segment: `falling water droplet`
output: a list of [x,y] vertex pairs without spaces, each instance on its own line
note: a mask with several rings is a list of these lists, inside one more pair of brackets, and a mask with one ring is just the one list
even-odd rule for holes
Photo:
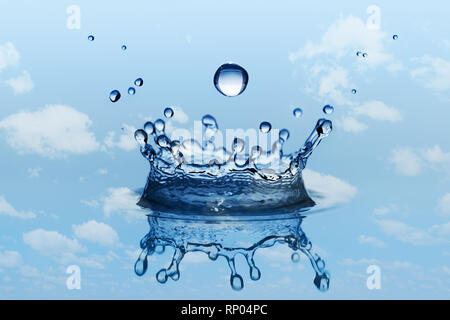
[[368,55],[367,53],[363,53],[362,55],[365,59]]
[[114,103],[118,101],[120,99],[121,95],[119,91],[117,90],[113,90],[112,92],[111,90],[109,97],[110,101]]
[[160,133],[163,132],[164,132],[165,128],[165,124],[164,120],[160,119],[158,119],[154,122],[154,126],[156,130],[156,132]]
[[353,89],[351,90],[352,94],[356,94],[357,92],[357,90],[355,89]]
[[272,127],[270,123],[266,121],[262,122],[261,121],[260,128],[259,126],[261,132],[264,133],[269,133],[271,131]]
[[143,130],[141,129],[137,129],[139,130],[136,130],[134,135],[135,139],[141,146],[145,146],[146,142],[147,144],[148,137],[147,133]]
[[290,135],[290,132],[286,129],[282,129],[279,133],[279,138],[281,142],[285,142],[289,139]]
[[139,87],[141,87],[143,84],[143,79],[141,78],[137,78],[134,82],[135,85]]
[[323,113],[328,114],[332,114],[334,111],[334,107],[330,105],[325,105],[323,108]]
[[166,269],[162,269],[156,274],[156,278],[158,282],[162,284],[167,282],[168,277]]
[[300,257],[299,253],[295,252],[293,253],[292,253],[291,257],[291,261],[295,263],[298,263],[300,261]]
[[396,34],[394,35],[393,36],[393,40],[397,40],[398,39],[398,35]]
[[148,266],[147,257],[146,255],[143,259],[139,258],[136,262],[134,267],[135,273],[139,276],[140,276],[144,275],[146,271]]
[[123,51],[127,50],[127,46],[126,45],[122,45],[121,48]]
[[89,41],[94,41],[94,36],[93,35],[89,35],[88,38]]
[[230,62],[222,65],[217,70],[214,76],[214,84],[217,90],[222,94],[229,97],[239,96],[246,88],[248,81],[248,74],[246,70],[240,66],[236,64]]
[[153,135],[155,131],[155,127],[153,123],[150,121],[149,121],[144,124],[144,128],[145,132],[149,135]]
[[129,87],[128,92],[129,95],[134,95],[136,91],[134,87]]
[[172,118],[174,114],[174,112],[172,108],[168,107],[166,108],[165,108],[164,112],[164,116],[167,118]]
[[359,56],[363,55],[362,54],[362,52],[361,51],[357,51],[356,55]]
[[232,275],[230,279],[230,283],[231,285],[234,290],[239,291],[243,289],[244,285],[242,277],[238,274],[234,274],[236,275]]
[[300,118],[303,114],[303,112],[301,108],[296,108],[293,110],[293,114],[296,118]]
[[250,266],[250,278],[254,281],[256,281],[260,279],[261,278],[261,274],[260,270],[256,266],[252,266],[251,268]]

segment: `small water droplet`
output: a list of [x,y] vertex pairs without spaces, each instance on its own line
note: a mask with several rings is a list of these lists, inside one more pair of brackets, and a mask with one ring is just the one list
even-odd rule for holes
[[134,87],[129,87],[128,89],[128,93],[129,95],[133,95],[137,92],[136,91]]
[[269,133],[271,131],[272,127],[272,126],[269,122],[265,121],[263,121],[262,123],[261,121],[260,128],[259,126],[261,132],[264,133]]
[[89,35],[88,38],[89,41],[94,41],[94,39],[95,39],[93,35]]
[[260,270],[256,266],[252,266],[251,268],[250,266],[250,278],[254,281],[256,281],[260,279],[261,278],[261,274]]
[[122,45],[121,48],[123,51],[127,50],[127,46],[126,45]]
[[143,84],[143,79],[141,78],[137,78],[134,82],[135,85],[139,87],[141,87]]
[[118,101],[121,97],[121,95],[119,91],[117,90],[113,90],[112,92],[111,90],[109,97],[110,101],[114,103]]
[[368,55],[367,53],[363,53],[362,55],[365,59]]
[[357,90],[355,89],[353,89],[351,90],[352,94],[356,94],[357,92]]
[[334,111],[334,107],[330,105],[325,105],[323,108],[323,113],[328,114],[332,114]]
[[164,116],[167,118],[172,118],[174,114],[174,112],[172,108],[168,107],[166,108],[165,108],[164,112]]
[[231,276],[230,281],[231,286],[234,290],[239,291],[243,289],[244,285],[242,277],[238,274],[236,274]]
[[248,74],[246,70],[240,66],[234,63],[226,63],[219,67],[216,72],[214,76],[214,84],[217,90],[222,94],[228,97],[232,97],[240,95],[246,88],[248,81]]
[[156,130],[156,132],[163,132],[165,129],[165,124],[164,120],[160,119],[158,119],[154,122],[154,126]]
[[149,121],[144,124],[144,128],[145,132],[149,135],[153,135],[155,131],[155,129],[154,124],[150,121]]
[[143,259],[139,258],[136,262],[134,267],[135,273],[139,276],[140,276],[144,275],[146,271],[148,266],[147,257],[146,255]]
[[280,141],[285,142],[288,140],[290,136],[290,132],[286,129],[282,129],[279,133],[279,137]]
[[296,118],[300,118],[303,114],[303,112],[301,108],[296,108],[293,110],[293,114]]
[[135,139],[141,146],[145,146],[146,142],[147,144],[148,137],[147,133],[143,130],[141,129],[137,129],[139,130],[136,130],[134,135]]
[[300,262],[300,257],[299,253],[295,252],[294,253],[293,252],[291,256],[291,260],[293,263],[297,263]]
[[359,56],[363,55],[362,54],[362,52],[361,51],[357,51],[356,55]]
[[396,34],[394,35],[393,36],[393,40],[397,40],[398,39],[398,35]]
[[156,278],[158,282],[162,284],[166,283],[168,278],[166,269],[162,269],[156,274]]

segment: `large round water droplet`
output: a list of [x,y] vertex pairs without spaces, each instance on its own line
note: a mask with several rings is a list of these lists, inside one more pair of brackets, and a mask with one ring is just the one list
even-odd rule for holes
[[288,140],[290,136],[290,132],[286,129],[282,129],[279,133],[279,137],[280,141],[285,142]]
[[301,108],[296,108],[293,110],[293,114],[296,118],[300,118],[303,114],[303,112]]
[[398,35],[396,34],[394,35],[393,36],[393,40],[397,40],[398,39]]
[[155,131],[155,127],[153,123],[150,121],[149,121],[144,124],[144,128],[145,132],[149,135],[153,135]]
[[89,41],[94,41],[94,39],[95,39],[93,35],[89,35],[88,38]]
[[127,46],[126,45],[122,45],[121,48],[123,51],[127,50]]
[[330,105],[325,105],[323,108],[323,112],[326,114],[332,114],[334,111],[334,107]]
[[246,70],[240,66],[236,64],[232,63],[226,63],[219,67],[216,72],[214,76],[214,84],[217,90],[222,94],[229,97],[239,96],[246,88],[248,81],[248,74]]
[[260,128],[259,126],[261,132],[264,133],[269,133],[271,131],[272,127],[270,123],[266,121],[262,122],[261,121]]
[[134,95],[136,92],[135,88],[133,87],[129,87],[128,92],[129,95]]
[[147,133],[143,130],[141,129],[137,129],[139,130],[136,130],[134,135],[135,139],[141,146],[145,146],[146,142],[147,144],[148,137]]
[[168,107],[166,108],[165,108],[164,112],[164,116],[167,118],[172,118],[174,114],[174,112],[172,108]]
[[163,132],[165,129],[165,124],[164,120],[160,119],[157,119],[154,123],[154,125],[157,133],[158,132]]
[[116,102],[120,99],[121,95],[119,91],[117,90],[113,90],[112,92],[111,90],[109,97],[110,101],[115,103]]
[[141,78],[137,78],[134,82],[135,85],[139,87],[141,87],[143,84],[143,79]]

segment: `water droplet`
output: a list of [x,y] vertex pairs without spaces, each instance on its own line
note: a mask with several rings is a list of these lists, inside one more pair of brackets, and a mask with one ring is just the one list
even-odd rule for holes
[[272,127],[272,126],[269,122],[265,121],[263,122],[261,122],[260,127],[259,126],[261,132],[264,133],[269,133],[271,131]]
[[169,138],[165,135],[160,135],[159,137],[158,135],[156,142],[160,147],[165,148],[169,148],[170,146],[170,142]]
[[296,108],[293,110],[293,114],[296,118],[300,118],[303,114],[303,112],[301,108]]
[[161,269],[156,275],[156,278],[158,282],[162,284],[167,282],[168,277],[167,275],[167,271],[165,269]]
[[328,120],[324,119],[320,119],[317,124],[317,128],[316,129],[318,134],[321,135],[327,136],[331,133],[332,129],[332,122]]
[[127,46],[126,45],[122,45],[121,48],[123,51],[127,50]]
[[139,276],[140,276],[144,275],[146,271],[148,266],[147,257],[146,255],[143,259],[139,258],[136,262],[134,267],[135,273]]
[[359,56],[363,55],[362,54],[362,52],[361,51],[357,51],[356,55]]
[[134,87],[129,87],[128,92],[129,95],[134,95],[136,91]]
[[137,78],[134,82],[135,85],[139,87],[141,87],[143,84],[143,79],[141,78]]
[[291,256],[291,260],[293,263],[297,263],[300,262],[300,257],[299,253],[295,252],[294,253],[293,252]]
[[172,118],[172,117],[174,114],[174,112],[172,108],[168,107],[166,108],[165,108],[164,112],[164,116],[167,118]]
[[398,39],[398,35],[396,34],[394,35],[393,36],[393,40],[397,40]]
[[114,103],[118,101],[121,97],[121,95],[119,91],[117,90],[113,90],[112,92],[111,90],[109,97],[110,101]]
[[316,276],[314,280],[314,283],[319,290],[323,292],[327,291],[329,288],[330,276],[328,272],[324,272],[322,275],[316,274]]
[[236,274],[231,276],[230,281],[231,286],[234,290],[239,291],[243,289],[244,285],[242,277],[238,274]]
[[160,119],[158,119],[154,122],[154,126],[156,130],[156,132],[164,132],[165,128],[165,124],[164,120]]
[[254,281],[256,281],[260,279],[261,278],[261,274],[260,270],[256,266],[252,266],[250,269],[250,278]]
[[216,72],[214,76],[214,84],[217,90],[222,94],[229,97],[239,96],[246,88],[248,81],[248,74],[246,70],[240,66],[236,64],[232,63],[226,63],[219,67]]
[[357,90],[355,89],[353,89],[351,90],[352,94],[356,94],[357,92]]
[[153,135],[155,131],[155,127],[153,123],[150,121],[149,121],[144,124],[144,128],[145,132],[149,135]]
[[332,114],[334,111],[334,107],[330,105],[325,105],[323,108],[323,113],[328,114]]
[[143,130],[141,129],[137,129],[139,130],[136,130],[134,135],[135,139],[141,146],[145,146],[146,142],[147,144],[148,137],[147,133]]
[[363,53],[362,55],[365,59],[368,55],[367,53]]
[[209,115],[204,115],[202,118],[202,123],[207,129],[216,130],[218,129],[218,125],[215,118],[213,116]]
[[286,129],[282,129],[279,133],[279,137],[280,141],[285,142],[288,140],[290,136],[290,132]]
[[237,138],[235,137],[233,141],[232,150],[234,152],[235,152],[239,153],[243,151],[245,146],[245,141],[243,139]]
[[94,39],[95,39],[93,35],[89,35],[88,38],[89,41],[94,41]]

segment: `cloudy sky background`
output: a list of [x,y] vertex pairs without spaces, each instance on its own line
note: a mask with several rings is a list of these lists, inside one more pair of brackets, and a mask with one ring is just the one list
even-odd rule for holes
[[[450,114],[450,40],[447,20],[448,4],[443,1],[401,3],[348,1],[342,5],[328,0],[317,6],[297,1],[266,3],[255,1],[240,2],[172,1],[161,3],[86,1],[51,2],[19,1],[0,3],[0,150],[0,298],[295,298],[450,298],[450,151],[448,121]],[[135,190],[144,187],[148,168],[131,135],[148,119],[160,118],[164,106],[175,106],[175,117],[168,126],[189,128],[205,113],[214,114],[221,128],[256,128],[262,120],[269,120],[275,128],[289,127],[291,134],[287,147],[293,150],[301,145],[314,125],[324,104],[335,105],[334,130],[310,158],[304,180],[314,188],[326,188],[332,200],[340,204],[336,209],[306,218],[303,228],[326,261],[332,280],[329,292],[320,294],[312,284],[313,272],[308,261],[292,264],[289,250],[282,246],[258,252],[255,259],[263,274],[260,282],[249,281],[243,260],[237,263],[247,287],[237,294],[229,287],[229,272],[225,261],[212,262],[197,254],[183,260],[180,281],[159,285],[153,274],[169,261],[170,253],[150,258],[149,272],[140,279],[132,270],[141,238],[149,226],[135,205]],[[211,85],[214,71],[226,61],[234,61],[245,67],[250,77],[248,89],[239,98],[225,98]],[[81,267],[82,290],[66,289],[66,268],[73,263]],[[367,290],[367,266],[378,265],[382,273],[382,290]],[[68,28],[72,4],[81,8],[80,30]],[[374,3],[380,10],[380,29],[369,27]],[[125,92],[138,76],[145,80],[134,97]],[[113,105],[107,97],[112,88],[122,91],[122,99]],[[301,120],[292,117],[293,107],[301,107],[305,113]],[[357,51],[367,52],[367,58],[356,57]],[[91,33],[96,37],[92,43],[86,39]]]

